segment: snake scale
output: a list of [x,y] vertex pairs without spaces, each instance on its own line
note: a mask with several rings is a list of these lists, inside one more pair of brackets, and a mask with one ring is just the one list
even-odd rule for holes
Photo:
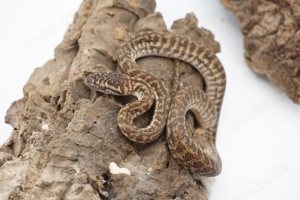
[[[215,147],[215,142],[217,123],[220,110],[225,90],[226,82],[225,72],[221,63],[214,53],[210,51],[206,48],[187,38],[170,33],[162,33],[151,31],[144,31],[133,35],[129,40],[119,47],[118,54],[118,63],[124,74],[109,72],[94,73],[87,75],[85,82],[89,87],[101,92],[116,95],[134,95],[138,100],[127,104],[119,111],[118,118],[118,122],[121,132],[129,139],[138,143],[148,143],[158,138],[167,123],[167,139],[170,150],[173,156],[179,164],[196,174],[203,176],[214,176],[220,173],[221,169],[221,160]],[[205,82],[205,91],[189,87],[179,90],[171,101],[170,93],[163,80],[144,70],[138,67],[136,60],[146,56],[156,56],[177,59],[185,62],[193,66],[202,76]],[[203,138],[205,138],[205,144],[198,145],[187,132],[185,124],[185,118],[186,114],[189,110],[193,113],[196,121],[200,128],[204,130]],[[155,104],[152,120],[148,126],[144,127],[137,127],[134,123],[134,119],[146,112],[150,109],[154,102]]]

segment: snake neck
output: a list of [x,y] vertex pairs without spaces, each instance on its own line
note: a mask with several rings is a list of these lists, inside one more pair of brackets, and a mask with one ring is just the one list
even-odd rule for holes
[[151,86],[145,81],[139,78],[132,78],[131,83],[132,86],[131,91],[132,89],[131,94],[134,96],[140,101],[151,104],[152,105],[154,101],[155,97],[151,89]]

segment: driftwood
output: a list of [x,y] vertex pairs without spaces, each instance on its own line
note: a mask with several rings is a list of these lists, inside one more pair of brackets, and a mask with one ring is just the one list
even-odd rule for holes
[[[6,115],[6,123],[10,124],[14,129],[10,137],[0,149],[0,199],[136,199],[207,199],[207,181],[203,179],[195,181],[189,172],[178,165],[168,150],[164,132],[156,142],[144,145],[132,143],[121,134],[116,120],[119,109],[128,98],[118,98],[93,92],[86,87],[83,80],[85,72],[93,72],[100,71],[106,68],[113,71],[117,70],[116,55],[118,46],[125,41],[132,32],[143,30],[167,31],[161,13],[153,13],[156,5],[154,0],[127,1],[123,0],[85,0],[76,14],[73,23],[69,27],[62,42],[55,48],[55,58],[34,71],[24,88],[24,97],[17,101],[13,102]],[[197,20],[193,14],[188,14],[185,18],[176,21],[171,29],[178,34],[187,36],[200,43],[204,43],[214,52],[219,52],[219,44],[213,40],[213,36],[209,31],[197,28]],[[165,80],[168,86],[172,86],[174,62],[169,59],[154,57],[149,57],[138,60],[139,65]],[[180,63],[180,88],[190,84],[201,88],[203,78],[190,66],[184,63]],[[119,174],[111,174],[109,170],[110,161],[130,170],[131,175]],[[147,114],[136,121],[141,125],[149,122],[151,115]],[[187,116],[189,127],[193,128],[193,120],[191,116]]]
[[240,22],[240,26],[245,37],[244,40],[245,54],[246,60],[252,70],[258,74],[266,76],[294,101],[295,103],[300,104],[300,19],[300,1],[296,0],[246,0],[242,1],[230,0],[221,0],[224,6],[232,10]]

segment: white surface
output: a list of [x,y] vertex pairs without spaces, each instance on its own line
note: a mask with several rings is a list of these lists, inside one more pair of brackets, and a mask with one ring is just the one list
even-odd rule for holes
[[111,162],[109,165],[109,169],[111,174],[122,174],[131,175],[130,171],[126,168],[120,168],[115,162]]
[[[300,106],[294,104],[277,90],[269,81],[252,73],[245,63],[243,58],[242,37],[238,24],[232,13],[221,6],[218,0],[191,0],[187,1],[173,0],[157,0],[157,10],[162,13],[169,28],[173,20],[184,17],[187,12],[194,12],[199,20],[199,25],[211,30],[221,45],[222,53],[217,54],[226,69],[227,77],[227,88],[220,119],[217,145],[223,161],[223,171],[216,179],[210,200],[280,200],[284,199],[293,200],[300,200],[299,182],[300,178]],[[54,48],[60,43],[68,25],[72,20],[73,13],[77,10],[80,4],[81,0],[65,1],[14,0],[0,2],[0,22],[1,26],[0,49],[0,88],[1,93],[0,116],[0,144],[8,138],[12,128],[4,123],[4,116],[12,101],[20,99],[22,95],[22,88],[35,68],[41,66],[48,60],[53,58]]]

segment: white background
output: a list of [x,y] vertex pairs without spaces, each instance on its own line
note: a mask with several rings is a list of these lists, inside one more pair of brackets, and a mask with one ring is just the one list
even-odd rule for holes
[[[219,124],[217,145],[223,161],[223,171],[217,178],[212,188],[211,200],[218,200],[300,200],[300,194],[300,105],[295,105],[265,78],[255,75],[245,63],[243,56],[243,39],[236,19],[231,12],[222,7],[218,0],[191,0],[187,1],[173,0],[157,0],[157,10],[162,13],[169,28],[173,20],[184,17],[187,12],[194,12],[199,20],[199,25],[211,30],[221,45],[222,52],[218,54],[226,70],[227,76],[227,88]],[[42,66],[45,62],[54,57],[53,50],[61,41],[69,23],[71,23],[73,15],[80,5],[81,0],[65,1],[14,0],[10,1],[1,1],[0,6],[0,92],[1,103],[0,108],[0,143],[5,142],[13,128],[3,122],[6,111],[14,100],[22,98],[22,88],[35,68]]]

